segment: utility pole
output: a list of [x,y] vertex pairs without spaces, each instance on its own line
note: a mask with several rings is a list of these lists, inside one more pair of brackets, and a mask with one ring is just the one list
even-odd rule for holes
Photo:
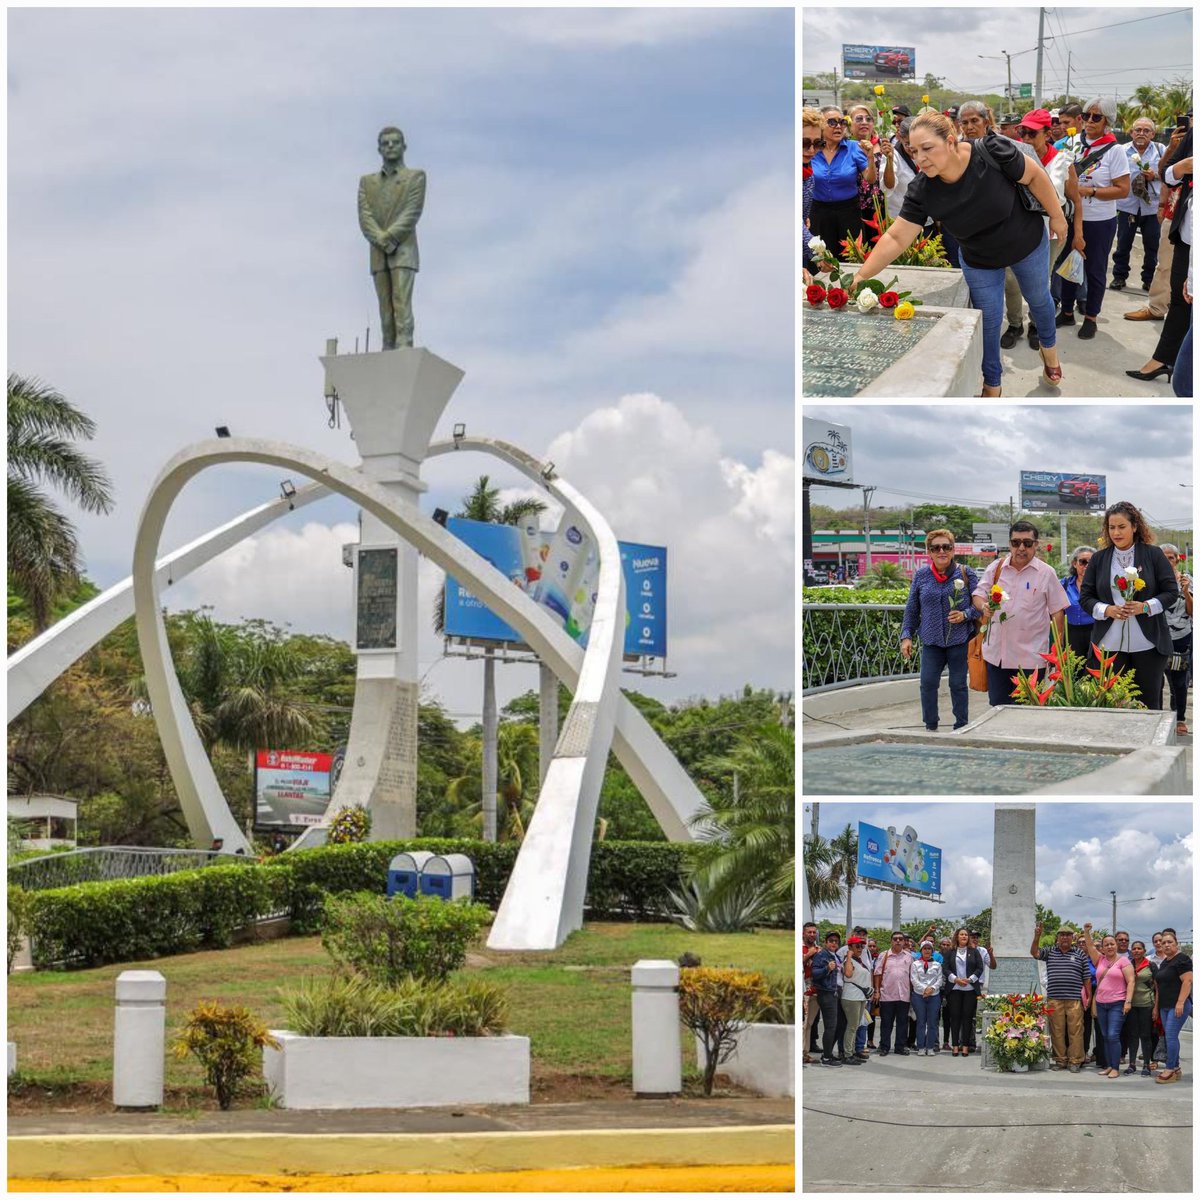
[[835,106],[840,107],[839,98],[838,75],[839,74],[836,65],[832,73],[834,102]]
[[1039,8],[1039,26],[1036,65],[1035,98],[1034,108],[1042,108],[1043,49],[1043,41],[1045,12],[1045,8]]
[[1007,68],[1007,89],[1006,96],[1011,104],[1012,98],[1011,60],[1011,56],[1007,51],[1003,50],[1000,52],[1005,55]]
[[1065,104],[1068,105],[1071,103],[1070,90],[1071,58],[1071,52],[1068,50],[1068,62],[1066,80],[1066,89]]
[[865,564],[867,574],[872,570],[871,535],[869,511],[870,507],[870,497],[877,488],[873,486],[862,488],[864,496],[864,535],[866,543],[866,553]]

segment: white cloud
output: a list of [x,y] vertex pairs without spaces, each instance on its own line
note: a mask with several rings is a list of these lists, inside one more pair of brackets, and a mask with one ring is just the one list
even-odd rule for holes
[[638,9],[535,9],[512,15],[507,23],[508,27],[531,41],[570,48],[652,46],[710,36],[746,20],[746,13],[735,8],[644,8]]

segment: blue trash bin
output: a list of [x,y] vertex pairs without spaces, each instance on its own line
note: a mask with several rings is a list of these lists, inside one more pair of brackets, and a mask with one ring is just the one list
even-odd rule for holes
[[415,898],[420,888],[420,882],[423,867],[434,855],[429,851],[400,852],[390,861],[387,879],[387,894],[389,898],[399,894],[411,898]]

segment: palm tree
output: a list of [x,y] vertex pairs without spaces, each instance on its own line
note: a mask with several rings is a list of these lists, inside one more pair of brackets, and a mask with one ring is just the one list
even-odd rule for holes
[[848,822],[843,831],[830,841],[830,848],[834,856],[833,875],[844,888],[846,907],[846,937],[852,928],[852,892],[857,880],[857,870],[858,845],[857,834]]
[[37,380],[10,373],[8,377],[8,439],[7,524],[9,581],[28,603],[36,631],[46,629],[52,604],[79,583],[80,555],[74,528],[39,485],[47,484],[65,493],[87,512],[107,513],[112,506],[111,482],[101,466],[77,450],[71,440],[93,438],[96,428],[93,421],[53,389]]
[[871,571],[863,575],[860,580],[858,586],[863,587],[892,587],[898,585],[907,585],[909,581],[908,577],[898,563],[886,560],[873,564]]
[[[499,726],[497,738],[497,792],[503,804],[503,821],[499,823],[498,840],[521,842],[536,805],[539,751],[539,735],[536,727],[525,722],[505,722]],[[482,747],[480,739],[473,739],[474,744],[467,753],[479,754],[478,765],[449,783],[446,796],[453,807],[457,807],[464,833],[478,837],[485,819],[482,797]]]
[[837,856],[828,840],[818,835],[804,835],[804,867],[810,907],[814,914],[817,909],[840,904],[844,898],[843,886],[836,872]]
[[1153,84],[1143,84],[1136,88],[1131,103],[1138,115],[1154,111],[1159,103],[1158,90]]
[[773,918],[784,914],[795,905],[795,731],[773,722],[750,729],[731,751],[707,764],[716,772],[732,776],[736,782],[731,796],[709,801],[691,823],[701,837],[691,878],[700,888],[706,905],[716,909],[732,896],[752,888],[758,892],[760,918]]

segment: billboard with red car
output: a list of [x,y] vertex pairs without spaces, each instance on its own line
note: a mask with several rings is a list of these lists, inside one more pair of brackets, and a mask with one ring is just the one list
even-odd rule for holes
[[882,82],[913,79],[916,74],[916,61],[915,48],[911,47],[868,45],[864,44],[843,44],[843,75],[848,80],[868,80]]
[[1022,509],[1033,512],[1103,512],[1106,507],[1106,495],[1105,476],[1094,473],[1022,471],[1020,475],[1020,493]]

